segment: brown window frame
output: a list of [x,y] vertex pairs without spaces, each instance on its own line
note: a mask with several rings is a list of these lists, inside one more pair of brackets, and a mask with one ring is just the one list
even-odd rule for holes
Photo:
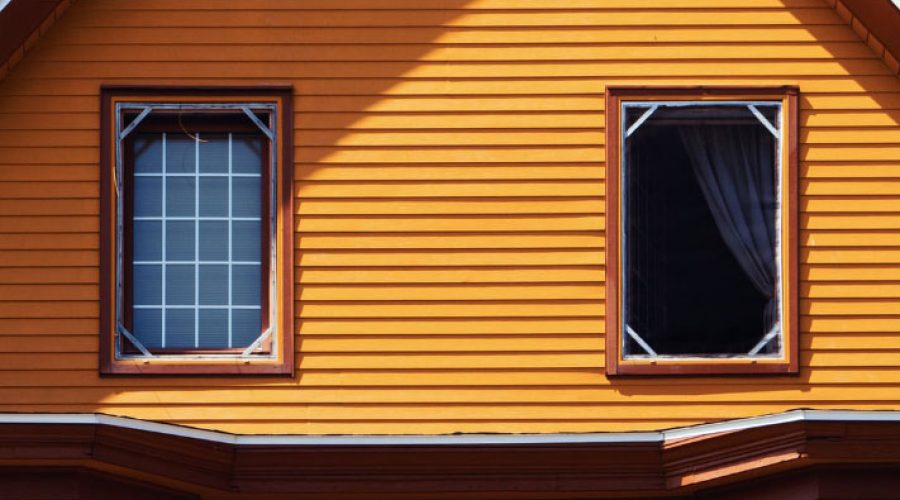
[[[606,297],[606,373],[610,376],[633,375],[728,375],[751,374],[795,374],[799,373],[798,311],[798,158],[799,150],[798,103],[799,89],[794,86],[762,87],[718,87],[714,86],[672,87],[616,86],[606,89]],[[782,325],[783,356],[777,358],[725,358],[665,357],[645,359],[625,359],[622,351],[623,339],[621,314],[623,309],[620,229],[622,195],[620,186],[621,158],[621,113],[623,101],[753,101],[766,100],[779,101],[782,105],[784,121],[782,125],[781,246],[782,275],[781,292],[783,306]]]
[[[238,375],[294,375],[293,323],[293,235],[292,88],[288,86],[268,87],[156,87],[102,86],[101,91],[101,305],[100,373],[106,375]],[[128,144],[134,136],[119,137],[117,129],[124,129],[128,123],[117,117],[119,105],[130,106],[136,103],[166,106],[174,104],[207,106],[212,103],[228,106],[230,111],[240,113],[243,106],[259,105],[271,110],[270,131],[275,133],[264,144],[261,204],[264,218],[273,217],[273,224],[262,224],[261,246],[262,254],[261,290],[262,332],[272,326],[271,335],[263,336],[252,353],[244,355],[244,349],[155,349],[147,356],[121,333],[120,326],[130,327],[132,303],[129,286],[123,286],[122,297],[117,299],[117,289],[120,277],[128,284],[132,258],[131,237],[133,225],[130,192],[133,163],[127,156],[132,149]],[[246,124],[223,124],[215,119],[215,111],[203,109],[194,111],[202,120],[189,126],[203,131],[262,132],[248,120]],[[152,113],[134,130],[149,131],[171,131],[172,125]],[[118,221],[117,166],[123,178],[122,220]],[[274,285],[270,285],[270,262],[274,255],[276,269]],[[123,233],[121,250],[117,250],[119,232]],[[274,325],[270,322],[269,308],[274,308]],[[270,290],[275,301],[270,303]],[[277,178],[272,182],[273,169]]]

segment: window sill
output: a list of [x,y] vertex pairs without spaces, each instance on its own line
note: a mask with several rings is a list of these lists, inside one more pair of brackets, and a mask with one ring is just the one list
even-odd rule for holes
[[648,360],[614,360],[607,359],[607,367],[606,371],[608,376],[625,376],[629,375],[644,376],[660,375],[664,376],[683,375],[687,376],[700,375],[796,375],[800,372],[797,364],[781,359],[743,359],[687,360],[669,359],[652,361]]
[[281,360],[268,359],[264,360],[255,359],[201,360],[186,361],[182,359],[136,359],[118,360],[111,362],[101,375],[250,375],[293,376],[293,367],[291,363],[286,363]]

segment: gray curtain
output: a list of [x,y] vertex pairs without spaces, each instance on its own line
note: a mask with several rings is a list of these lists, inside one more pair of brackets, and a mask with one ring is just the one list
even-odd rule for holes
[[774,176],[775,172],[774,137],[760,124],[747,125],[704,125],[679,127],[680,133],[702,192],[724,241],[754,286],[769,299],[762,320],[763,334],[768,333],[778,320],[775,286],[777,274],[775,248],[775,217],[777,205]]

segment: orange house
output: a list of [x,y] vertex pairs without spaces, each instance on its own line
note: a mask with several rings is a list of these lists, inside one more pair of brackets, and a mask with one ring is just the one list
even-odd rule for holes
[[900,491],[900,48],[900,10],[888,0],[10,0],[0,13],[0,498],[655,498],[887,498]]

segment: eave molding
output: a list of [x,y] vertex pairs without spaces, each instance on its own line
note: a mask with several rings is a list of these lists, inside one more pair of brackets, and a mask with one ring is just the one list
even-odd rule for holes
[[889,0],[825,0],[862,40],[888,67],[894,76],[900,77],[900,32],[897,28],[900,24],[900,9]]
[[237,434],[99,413],[0,413],[0,427],[9,424],[72,425],[94,425],[139,431],[231,445],[278,446],[389,446],[422,445],[450,446],[473,445],[584,444],[605,444],[662,443],[670,447],[684,440],[714,436],[720,434],[798,422],[894,422],[900,424],[900,410],[831,410],[797,409],[785,412],[648,432],[624,432],[529,434],[463,434],[441,435],[337,435],[331,436],[284,434]]
[[70,5],[78,0],[12,0],[0,12],[0,81],[4,78],[24,57],[63,15]]
[[199,494],[211,491],[239,495],[302,494],[329,499],[330,494],[380,494],[398,498],[427,498],[433,493],[451,498],[499,491],[516,492],[525,497],[548,493],[560,498],[613,495],[661,496],[696,492],[782,471],[826,464],[900,464],[900,411],[864,411],[795,410],[784,413],[655,432],[529,435],[361,436],[239,435],[99,414],[0,414],[0,466],[68,464],[108,472],[114,467],[119,475],[147,480]]

